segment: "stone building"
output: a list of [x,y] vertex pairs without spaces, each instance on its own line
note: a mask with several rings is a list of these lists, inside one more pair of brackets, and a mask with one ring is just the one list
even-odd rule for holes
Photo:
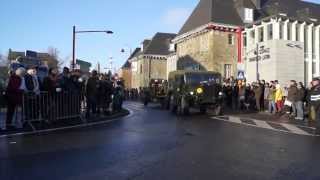
[[226,78],[237,75],[237,63],[241,61],[241,28],[245,22],[244,11],[246,7],[255,8],[254,0],[236,0],[238,1],[230,0],[201,0],[189,18],[183,26],[177,36],[173,41],[176,47],[176,52],[178,60],[177,65],[177,69],[185,69],[202,70],[219,72]]
[[176,69],[184,69],[207,70],[220,72],[225,77],[236,76],[241,72],[245,72],[246,78],[250,81],[254,81],[258,79],[275,80],[274,79],[285,81],[289,79],[294,79],[306,82],[311,81],[312,77],[320,75],[320,44],[319,36],[320,5],[299,0],[201,0],[181,29],[177,36],[173,41],[175,45],[177,60],[173,57],[169,65],[177,61]]
[[150,40],[145,40],[141,45],[140,51],[133,56],[129,61],[131,62],[132,78],[132,88],[148,87],[150,80],[155,79],[167,79],[167,56],[171,53],[170,49],[170,45],[172,40],[177,34],[163,33],[156,33],[154,37]]
[[132,76],[132,71],[133,73],[132,65],[132,61],[134,61],[134,60],[140,52],[141,49],[140,48],[136,48],[125,63],[121,68],[119,74],[120,78],[124,80],[125,88],[127,89],[131,89],[132,87],[132,81],[133,83]]
[[257,17],[255,22],[246,26],[243,33],[244,39],[244,60],[246,74],[248,81],[252,82],[259,78],[264,79],[269,81],[277,79],[284,84],[291,80],[295,80],[306,83],[310,82],[313,77],[320,76],[320,5],[312,3],[305,2],[298,0],[283,0],[279,1],[268,1],[263,3],[259,12],[266,16],[262,18]]

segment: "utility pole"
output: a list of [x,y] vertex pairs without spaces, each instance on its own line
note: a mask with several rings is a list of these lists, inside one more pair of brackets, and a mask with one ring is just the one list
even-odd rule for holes
[[76,34],[76,26],[73,26],[73,49],[72,58],[73,56],[72,60],[72,64],[71,67],[73,71],[75,68],[76,61],[75,58],[75,50],[76,38],[75,40],[76,36],[75,38]]
[[258,82],[260,78],[259,75],[259,45],[257,42],[256,49],[256,76],[257,82]]
[[73,26],[73,45],[72,52],[73,50],[72,57],[72,63],[71,67],[73,71],[75,69],[76,61],[76,54],[75,50],[76,52],[75,48],[76,49],[75,45],[76,47],[76,34],[81,33],[100,33],[113,34],[113,31],[108,30],[100,31],[95,30],[85,31],[76,31],[76,26]]

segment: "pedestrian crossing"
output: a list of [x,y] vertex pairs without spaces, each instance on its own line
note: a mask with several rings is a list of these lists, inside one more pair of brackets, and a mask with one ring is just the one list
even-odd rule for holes
[[127,103],[126,102],[125,107],[133,111],[140,111],[144,109],[144,106],[141,104],[139,104],[135,102],[129,102],[131,103]]
[[236,124],[244,125],[259,128],[266,129],[280,132],[294,134],[306,136],[318,136],[316,135],[315,134],[315,128],[311,127],[295,125],[294,124],[282,123],[267,121],[258,120],[254,119],[237,117],[238,116],[220,116],[218,117],[211,117],[211,119],[218,120],[231,123]]

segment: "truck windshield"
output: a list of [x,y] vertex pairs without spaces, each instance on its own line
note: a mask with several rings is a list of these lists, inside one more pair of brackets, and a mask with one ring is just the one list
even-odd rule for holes
[[186,74],[186,83],[189,84],[205,84],[220,83],[220,79],[217,75],[213,74]]

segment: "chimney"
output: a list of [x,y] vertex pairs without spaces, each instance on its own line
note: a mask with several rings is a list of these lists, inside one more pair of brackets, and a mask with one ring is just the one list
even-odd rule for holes
[[142,53],[144,51],[151,41],[152,40],[147,39],[145,40],[141,43],[141,48],[140,46]]
[[251,0],[257,9],[261,9],[261,0]]

